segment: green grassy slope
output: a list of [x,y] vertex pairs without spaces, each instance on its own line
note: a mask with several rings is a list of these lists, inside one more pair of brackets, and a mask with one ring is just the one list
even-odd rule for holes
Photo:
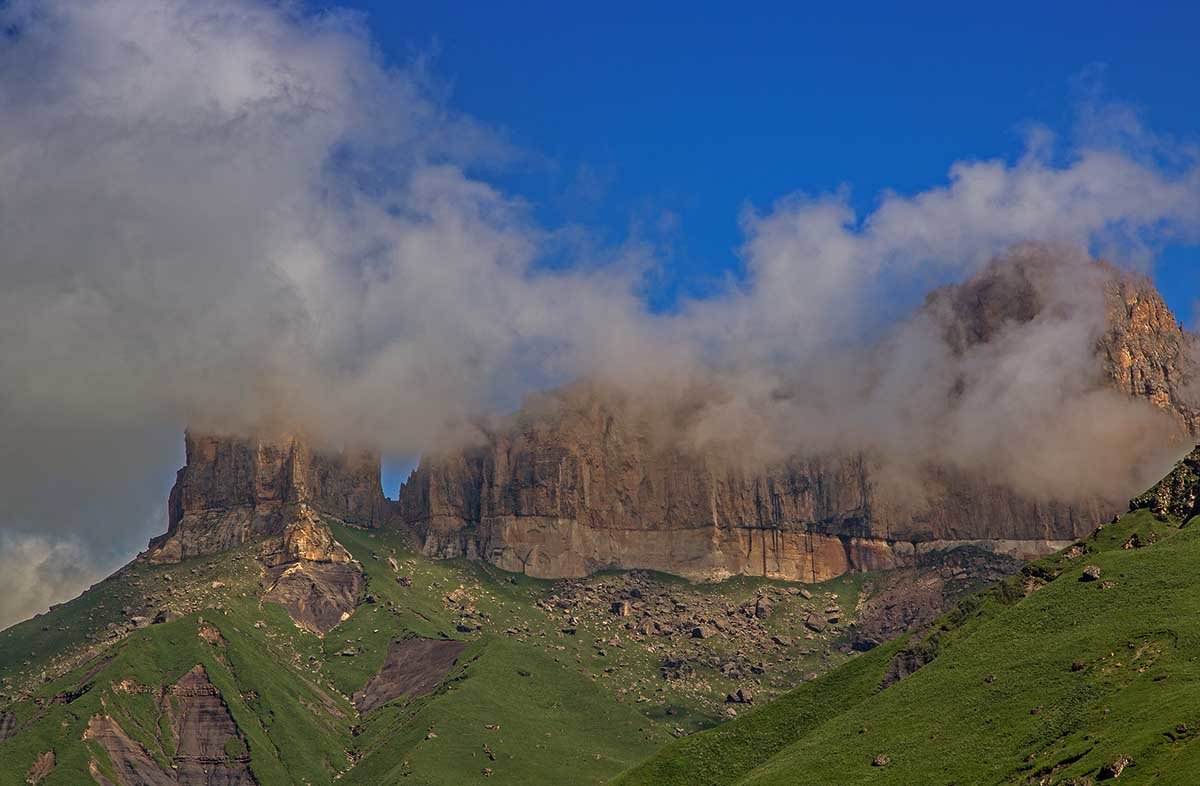
[[[656,756],[616,779],[621,786],[822,784],[1086,784],[1102,777],[1102,767],[1122,758],[1132,760],[1120,777],[1120,783],[1200,783],[1200,591],[1196,568],[1200,561],[1200,525],[1157,521],[1148,511],[1139,509],[1072,548],[1027,567],[1023,573],[963,603],[927,633],[873,651],[777,701],[717,729],[674,741]],[[884,677],[900,652],[907,650],[907,660],[937,657],[911,675],[882,689]],[[1100,581],[1081,581],[1084,566],[1100,567]],[[1136,532],[1140,548],[1128,543]]]
[[[578,582],[544,582],[463,561],[432,561],[410,551],[400,533],[332,527],[334,534],[362,566],[366,579],[362,602],[353,616],[322,638],[296,627],[283,608],[261,601],[261,575],[253,544],[227,553],[166,566],[134,563],[70,603],[0,633],[0,724],[6,714],[17,733],[0,743],[0,786],[20,784],[39,753],[54,751],[58,766],[42,785],[89,783],[88,764],[95,759],[102,775],[119,783],[100,745],[82,738],[92,715],[107,715],[165,768],[177,747],[159,694],[197,664],[203,665],[246,739],[252,772],[262,786],[297,784],[457,784],[483,781],[502,784],[600,784],[650,755],[675,736],[718,725],[734,712],[723,703],[726,691],[750,686],[761,701],[851,658],[844,651],[864,576],[849,576],[812,588],[815,598],[807,601],[793,586],[749,578],[700,587],[666,576],[647,577],[638,585],[662,601],[673,618],[672,603],[745,621],[742,609],[762,593],[773,593],[774,609],[753,641],[722,632],[697,641],[686,632],[638,637],[625,627],[629,620],[611,613],[606,593],[631,577],[615,574]],[[392,702],[360,718],[350,699],[382,666],[391,640],[411,635],[465,640],[469,645],[438,689],[428,696]],[[847,610],[846,620],[817,636],[802,624],[809,608],[832,604]],[[172,609],[183,616],[130,631],[120,626],[149,609]],[[662,662],[687,658],[685,675],[665,680]],[[717,667],[740,658],[757,669],[732,677]]]

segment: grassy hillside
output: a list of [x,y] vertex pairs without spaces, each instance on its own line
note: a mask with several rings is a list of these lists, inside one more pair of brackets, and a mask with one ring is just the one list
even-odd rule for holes
[[[927,632],[875,650],[772,703],[719,728],[680,739],[615,781],[619,786],[738,786],[888,784],[1086,784],[1112,777],[1123,761],[1120,783],[1196,784],[1200,763],[1200,527],[1138,509],[1063,552],[1028,566],[1022,574],[964,602]],[[1085,569],[1099,568],[1099,579],[1085,579]]]
[[[184,743],[173,724],[186,709],[170,691],[196,666],[201,666],[236,726],[238,736],[224,741],[230,767],[242,762],[261,784],[457,784],[475,782],[522,784],[599,784],[642,760],[676,736],[715,726],[747,706],[725,704],[726,693],[742,688],[764,700],[852,658],[846,643],[867,576],[849,576],[802,592],[794,586],[748,578],[699,587],[667,576],[616,573],[579,581],[548,582],[512,575],[476,563],[431,561],[408,550],[399,533],[332,527],[334,534],[362,566],[366,584],[356,613],[322,638],[296,626],[283,608],[262,601],[262,575],[253,546],[169,566],[134,563],[75,600],[0,634],[0,786],[24,784],[33,762],[53,751],[55,768],[38,783],[73,785],[92,781],[126,786],[135,776],[119,772],[89,726],[94,717],[109,717],[158,770],[169,773]],[[429,695],[395,700],[360,716],[352,698],[381,670],[391,643],[412,636],[467,644],[455,664]],[[840,621],[819,634],[803,627],[809,612],[843,608]],[[610,608],[618,597],[631,598],[635,612],[626,618]],[[713,623],[701,639],[692,636],[692,618]]]

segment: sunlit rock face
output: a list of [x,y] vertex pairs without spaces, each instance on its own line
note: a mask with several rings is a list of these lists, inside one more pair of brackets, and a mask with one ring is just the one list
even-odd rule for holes
[[180,470],[169,498],[169,532],[151,542],[150,559],[169,562],[196,555],[215,553],[263,536],[282,536],[292,523],[305,523],[314,514],[358,527],[379,527],[389,520],[393,507],[380,488],[380,462],[376,454],[352,451],[330,454],[314,451],[306,439],[293,434],[258,437],[216,436],[188,432],[186,436],[187,465]]
[[[401,491],[401,515],[429,556],[482,559],[505,569],[542,577],[574,577],[609,568],[654,569],[702,580],[741,574],[820,582],[851,570],[871,570],[918,564],[924,555],[968,544],[1027,559],[1062,547],[1119,511],[1140,482],[1115,483],[1102,494],[1078,495],[1067,478],[1044,494],[1022,493],[990,473],[934,464],[920,467],[920,501],[896,498],[877,479],[887,464],[860,454],[789,459],[750,469],[715,451],[689,449],[656,436],[662,428],[636,406],[584,383],[537,397],[505,423],[485,429],[482,445],[426,457]],[[1200,411],[1187,392],[1195,382],[1194,345],[1148,280],[1091,262],[1085,275],[1097,278],[1090,354],[1081,360],[1086,386],[1143,401],[1168,453],[1200,430]],[[950,357],[1012,341],[1014,329],[1061,316],[1065,270],[1056,262],[1034,255],[995,263],[969,282],[932,293],[917,318],[931,321]],[[948,401],[962,390],[947,390]]]
[[875,570],[915,564],[922,553],[973,544],[1024,558],[1043,553],[1090,529],[1110,511],[1104,504],[1072,505],[1024,500],[1005,490],[956,478],[930,476],[932,494],[927,505],[915,514],[877,504],[867,463],[857,458],[795,461],[758,473],[728,467],[720,459],[667,450],[659,452],[599,402],[565,409],[516,433],[496,434],[485,448],[424,462],[402,490],[404,520],[420,535],[425,553],[433,556],[482,558],[502,568],[541,577],[580,576],[606,568],[650,568],[702,580],[746,574],[816,582],[853,570]]

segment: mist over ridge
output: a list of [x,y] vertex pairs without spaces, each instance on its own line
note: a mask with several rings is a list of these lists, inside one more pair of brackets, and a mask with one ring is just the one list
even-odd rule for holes
[[[11,3],[0,12],[0,98],[0,462],[0,625],[85,586],[162,528],[164,494],[154,468],[176,460],[180,429],[245,432],[276,423],[300,424],[323,442],[412,455],[443,447],[448,432],[470,441],[477,418],[513,409],[523,394],[588,378],[654,410],[691,413],[673,440],[765,464],[797,452],[858,451],[989,472],[1037,496],[1087,494],[1161,475],[1164,446],[1181,427],[1150,406],[1101,388],[1093,360],[1105,327],[1107,272],[1092,256],[1144,273],[1162,242],[1200,237],[1200,171],[1193,150],[1172,147],[1143,129],[1120,144],[1050,141],[1039,131],[1018,159],[955,162],[944,185],[911,195],[885,193],[867,216],[855,215],[844,194],[793,195],[743,217],[745,275],[716,294],[659,314],[646,307],[640,285],[656,262],[654,249],[632,242],[549,269],[539,263],[564,245],[565,228],[537,226],[528,205],[477,175],[519,156],[502,137],[445,105],[420,65],[400,69],[382,62],[360,17],[248,0]],[[985,342],[947,339],[953,302],[899,303],[895,293],[1003,273],[996,258],[1028,262],[1042,300],[1031,319],[1005,321]]]

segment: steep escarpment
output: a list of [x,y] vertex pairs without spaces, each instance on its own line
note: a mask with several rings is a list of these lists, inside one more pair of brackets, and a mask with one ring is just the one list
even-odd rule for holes
[[852,569],[873,570],[916,564],[920,555],[964,545],[981,545],[1023,558],[1042,553],[1083,532],[1109,512],[1102,503],[1072,505],[1022,499],[1003,488],[971,483],[948,472],[927,474],[930,503],[915,514],[877,500],[867,462],[861,457],[797,459],[759,473],[741,469],[713,456],[656,446],[644,423],[625,421],[621,409],[576,388],[559,394],[518,431],[493,434],[487,449],[426,461],[405,486],[401,495],[404,519],[420,534],[428,555],[481,558],[506,569],[543,577],[578,576],[606,568],[649,568],[700,579],[746,574],[820,582]]
[[[464,450],[428,456],[401,490],[401,515],[430,556],[462,555],[540,577],[579,576],[606,568],[647,568],[705,579],[747,574],[817,582],[850,571],[918,565],[924,555],[966,545],[1026,558],[1054,551],[1119,511],[1135,488],[1117,487],[1081,496],[1065,480],[1062,489],[1034,495],[989,472],[915,458],[826,451],[808,456],[799,444],[793,457],[764,466],[746,465],[719,451],[663,436],[663,414],[620,392],[598,384],[581,383],[533,398],[510,420],[483,428],[482,443]],[[1091,354],[1080,361],[1080,386],[1125,403],[1130,396],[1167,435],[1196,434],[1199,410],[1187,394],[1194,384],[1193,343],[1149,282],[1100,263],[1073,263],[1070,275],[1089,279],[1075,303],[1061,265],[1041,255],[1017,256],[992,265],[970,282],[934,292],[916,318],[932,325],[945,353],[953,357],[1013,342],[1014,327],[1060,322],[1085,331]],[[917,478],[919,494],[898,494],[879,481],[895,466],[907,462],[906,475]],[[946,407],[970,393],[971,380],[959,378],[945,389]]]
[[246,437],[189,433],[185,434],[187,464],[179,471],[169,499],[169,524],[167,533],[151,542],[150,557],[157,561],[176,561],[186,557],[219,552],[261,536],[281,536],[290,524],[316,515],[360,527],[378,527],[390,520],[391,504],[381,492],[378,456],[368,452],[350,451],[334,454],[315,451],[305,438],[292,434]]
[[[363,527],[404,526],[431,557],[465,556],[538,577],[579,577],[602,569],[645,568],[704,580],[744,574],[820,582],[846,572],[929,565],[930,555],[968,546],[1025,559],[1053,551],[1119,511],[1147,477],[1107,478],[1143,461],[1147,449],[1164,455],[1200,432],[1196,338],[1184,332],[1150,281],[1099,262],[1034,251],[1014,251],[967,282],[934,291],[899,335],[920,337],[922,351],[940,358],[939,374],[890,396],[923,408],[921,418],[943,421],[928,428],[905,423],[882,451],[871,447],[872,432],[891,428],[876,410],[865,428],[844,414],[819,446],[789,434],[765,460],[757,437],[716,443],[693,438],[699,413],[714,409],[707,390],[650,402],[633,388],[588,380],[530,397],[521,412],[481,427],[481,438],[469,448],[429,452],[393,504],[380,489],[378,456],[361,452],[322,453],[296,434],[244,437],[187,434],[187,461],[171,494],[169,532],[153,542],[147,559],[165,563],[265,538],[266,586],[314,633],[326,630],[351,609],[358,590],[353,566],[328,550],[311,557],[287,556],[289,538],[319,545],[327,520]],[[1027,404],[1048,409],[1031,422],[1052,428],[1057,417],[1075,424],[1056,438],[1043,438],[1036,424],[1010,434],[1005,430]],[[1097,449],[1057,459],[1052,448],[1082,435],[1107,434]],[[1059,385],[1058,376],[1069,381],[1072,397],[1045,408]],[[863,356],[866,364],[896,350],[889,338]],[[810,391],[801,383],[776,394],[801,401]],[[822,411],[838,414],[840,400],[834,395]],[[869,373],[846,388],[874,384]],[[963,443],[941,448],[942,437]]]

